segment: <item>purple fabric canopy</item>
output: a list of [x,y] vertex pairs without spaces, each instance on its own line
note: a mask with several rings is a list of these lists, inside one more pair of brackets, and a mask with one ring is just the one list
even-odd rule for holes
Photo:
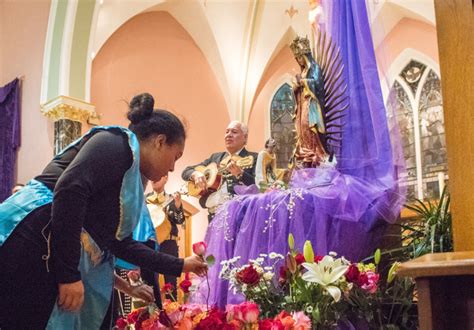
[[[316,254],[323,255],[332,250],[354,262],[372,254],[379,243],[387,224],[395,221],[404,201],[404,194],[399,191],[398,174],[403,168],[394,163],[394,153],[392,148],[367,15],[365,2],[356,0],[330,0],[322,4],[329,15],[326,28],[340,48],[345,67],[344,77],[348,85],[350,104],[343,133],[343,140],[337,168],[327,167],[301,170],[293,174],[290,189],[262,194],[250,194],[238,196],[221,207],[209,227],[205,239],[208,244],[208,253],[215,256],[217,264],[208,271],[211,293],[209,303],[223,307],[228,303],[240,303],[244,298],[229,291],[227,282],[219,279],[220,261],[239,256],[245,262],[250,258],[255,258],[261,253],[274,252],[284,254],[288,251],[287,238],[290,232],[294,234],[297,249],[302,250],[305,240],[311,241]],[[205,280],[191,299],[196,302],[206,302],[207,286]]]
[[20,145],[20,84],[18,79],[16,79],[0,89],[0,203],[10,196],[14,183],[14,175],[16,160],[16,155],[17,149]]

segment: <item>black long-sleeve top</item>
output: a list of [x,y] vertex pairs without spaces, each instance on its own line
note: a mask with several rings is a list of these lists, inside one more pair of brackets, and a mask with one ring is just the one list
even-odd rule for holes
[[71,283],[81,279],[78,267],[80,256],[80,235],[83,227],[103,250],[108,250],[115,256],[133,264],[155,272],[178,276],[182,271],[184,260],[157,252],[141,243],[134,240],[130,236],[120,241],[116,239],[115,234],[120,220],[120,193],[123,177],[132,164],[132,153],[128,144],[128,138],[123,132],[109,130],[96,133],[48,164],[44,171],[36,179],[49,187],[54,193],[51,215],[51,258],[58,283]]

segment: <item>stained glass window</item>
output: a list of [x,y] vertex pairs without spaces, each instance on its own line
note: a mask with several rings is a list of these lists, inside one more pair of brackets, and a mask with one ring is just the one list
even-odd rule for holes
[[277,91],[272,99],[270,112],[271,130],[271,136],[276,140],[277,144],[276,156],[277,158],[277,168],[285,168],[288,166],[289,160],[293,152],[295,138],[294,125],[292,117],[294,113],[295,103],[291,86],[285,82]]
[[440,172],[447,173],[447,160],[444,121],[440,82],[439,78],[434,71],[430,70],[422,89],[419,104],[419,118],[421,146],[422,153],[423,189],[427,198],[435,198],[439,196],[438,173]]
[[416,154],[414,128],[414,121],[413,110],[407,92],[397,80],[395,82],[390,92],[389,99],[387,106],[387,113],[389,118],[389,122],[391,122],[391,116],[395,116],[400,132],[401,145],[405,161],[406,171],[401,174],[403,184],[407,186],[408,200],[417,197],[417,177]]
[[440,80],[436,73],[425,65],[413,59],[401,72],[391,88],[387,104],[388,117],[395,116],[400,130],[403,152],[406,163],[406,172],[403,176],[403,181],[408,187],[408,199],[417,198],[434,199],[439,198],[440,193],[439,189],[441,181],[447,180],[447,165],[446,146]]

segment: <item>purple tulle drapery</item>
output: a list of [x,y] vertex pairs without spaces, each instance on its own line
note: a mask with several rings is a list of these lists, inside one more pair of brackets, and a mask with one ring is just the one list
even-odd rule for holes
[[18,79],[16,79],[0,89],[0,203],[10,196],[12,188],[14,184],[14,175],[16,160],[16,153],[20,143],[20,83]]
[[[208,253],[216,257],[216,265],[209,270],[210,293],[209,303],[223,307],[229,303],[240,303],[244,298],[230,291],[227,282],[219,279],[220,261],[239,256],[244,262],[251,258],[255,259],[259,254],[273,252],[284,254],[288,251],[287,238],[290,232],[294,235],[296,248],[302,251],[305,240],[311,241],[316,254],[322,255],[334,251],[352,261],[357,261],[372,254],[378,246],[387,224],[395,221],[404,201],[404,193],[399,190],[398,175],[403,169],[397,162],[399,158],[393,150],[401,150],[391,142],[366,10],[365,2],[357,0],[331,0],[322,3],[327,14],[325,30],[329,33],[340,48],[345,67],[344,76],[347,83],[350,106],[343,131],[343,141],[336,168],[328,167],[301,170],[294,173],[288,190],[277,190],[264,194],[252,193],[249,189],[221,207],[209,227],[205,239],[208,245]],[[207,286],[204,280],[191,299],[196,302],[206,302]]]

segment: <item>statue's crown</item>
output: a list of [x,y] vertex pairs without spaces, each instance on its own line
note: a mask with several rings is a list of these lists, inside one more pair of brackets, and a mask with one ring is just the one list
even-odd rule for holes
[[295,56],[300,56],[306,54],[311,53],[311,49],[310,42],[307,37],[301,38],[303,37],[296,37],[291,44],[290,47],[292,51]]

